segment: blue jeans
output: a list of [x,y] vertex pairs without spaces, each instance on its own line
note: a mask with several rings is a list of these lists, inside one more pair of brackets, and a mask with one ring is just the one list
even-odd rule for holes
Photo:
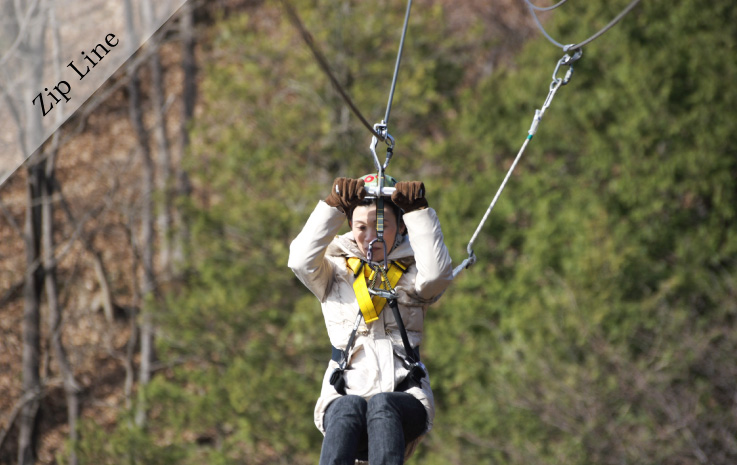
[[388,392],[378,394],[367,401],[360,396],[348,395],[338,398],[330,404],[325,414],[324,421],[326,432],[321,451],[320,465],[353,465],[356,459],[368,459],[370,464],[383,465],[403,465],[405,444],[417,438],[425,431],[427,413],[421,402],[409,394],[402,392]]

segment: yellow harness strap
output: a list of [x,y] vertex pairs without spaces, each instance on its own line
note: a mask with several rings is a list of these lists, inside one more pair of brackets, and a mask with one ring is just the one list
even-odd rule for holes
[[[386,299],[378,296],[371,297],[368,291],[367,280],[372,281],[376,272],[365,264],[367,263],[356,257],[350,257],[346,259],[349,267],[353,272],[355,277],[353,287],[359,306],[364,318],[365,322],[369,323],[378,319],[379,315],[386,303]],[[383,276],[381,276],[381,281],[380,288],[386,290],[393,289],[398,282],[406,268],[397,262],[391,262],[387,274],[388,281],[391,287],[387,286]]]

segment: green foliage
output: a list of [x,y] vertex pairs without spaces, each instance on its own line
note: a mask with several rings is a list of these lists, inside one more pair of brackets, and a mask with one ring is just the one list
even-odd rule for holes
[[[569,85],[561,88],[474,248],[480,262],[462,274],[429,314],[423,357],[430,370],[438,409],[436,423],[414,463],[603,464],[660,464],[733,463],[737,457],[737,421],[734,416],[737,295],[737,189],[736,51],[737,9],[731,0],[720,0],[705,8],[694,3],[642,2],[629,17],[587,48]],[[321,437],[312,424],[312,411],[329,351],[319,305],[286,268],[288,245],[334,177],[372,172],[367,133],[346,109],[282,14],[265,8],[221,19],[208,37],[202,84],[202,111],[192,132],[194,147],[188,163],[198,192],[186,207],[193,231],[187,284],[170,297],[168,313],[158,313],[160,361],[171,366],[154,379],[146,393],[153,408],[147,436],[121,422],[109,441],[88,427],[78,450],[84,463],[119,463],[126,444],[136,449],[136,463],[317,463]],[[477,83],[465,81],[463,46],[448,31],[440,6],[415,7],[389,126],[399,144],[390,172],[401,179],[424,179],[456,264],[465,257],[465,246],[526,135],[534,113],[547,95],[551,72],[562,53],[542,39],[531,41],[512,63]],[[303,1],[296,6],[354,101],[372,122],[383,117],[404,7],[396,2],[330,4]],[[546,28],[556,37],[584,38],[603,26],[624,4],[594,0],[557,8]]]
[[[735,50],[735,7],[720,1],[720,15],[692,4],[647,4],[586,50],[568,87],[560,88],[487,230],[486,242],[476,244],[482,268],[471,269],[432,313],[428,351],[438,402],[445,406],[445,427],[435,434],[427,463],[698,463],[706,458],[714,463],[730,463],[737,455],[734,438],[737,423],[723,414],[733,403],[720,387],[737,379],[729,351],[734,345],[735,204],[735,122],[730,116],[737,97],[731,78],[737,70],[723,52]],[[493,164],[484,176],[472,176],[464,194],[448,191],[445,206],[461,205],[444,224],[464,224],[467,217],[480,217],[485,205],[471,206],[464,198],[478,198],[489,184],[497,185],[522,142],[535,107],[539,108],[546,93],[551,69],[560,55],[544,41],[532,44],[519,56],[517,69],[501,71],[469,96],[466,124],[480,142],[467,159],[477,167]],[[584,11],[568,16],[562,10],[550,31],[562,37],[618,9],[589,1]],[[453,156],[451,142],[446,157]]]
[[118,426],[112,431],[106,431],[93,421],[84,421],[80,427],[80,433],[83,438],[75,447],[79,463],[86,464],[112,465],[127,464],[154,465],[173,465],[181,463],[187,452],[180,444],[173,444],[165,438],[157,438],[145,430],[134,426],[132,417],[125,416],[120,418]]
[[[166,308],[155,312],[159,361],[168,368],[152,381],[144,394],[151,409],[147,428],[149,444],[139,445],[156,454],[175,449],[178,463],[290,463],[316,463],[322,437],[313,424],[312,413],[330,351],[319,304],[286,267],[289,244],[334,177],[375,171],[367,146],[371,136],[355,124],[291,26],[279,12],[265,7],[218,20],[204,45],[208,59],[203,63],[202,110],[192,131],[192,154],[186,162],[197,194],[182,205],[190,222],[192,237],[186,282],[168,297]],[[303,3],[296,6],[360,109],[376,123],[383,118],[404,8],[386,2],[380,15],[374,5],[346,3],[339,7]],[[432,38],[418,33],[441,18],[442,10],[436,7],[417,15],[410,33],[417,43],[406,53],[391,117],[402,136],[397,151],[397,173],[412,160],[405,154],[419,151],[433,113],[441,112],[461,70],[437,56]],[[98,449],[82,455],[91,459],[116,461],[115,451],[90,435],[79,448],[97,445]],[[114,434],[123,440],[139,431],[120,427]]]

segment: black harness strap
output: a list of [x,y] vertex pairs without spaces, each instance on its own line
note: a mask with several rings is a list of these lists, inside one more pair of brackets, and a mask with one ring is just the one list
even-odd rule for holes
[[400,385],[409,382],[408,388],[420,385],[422,378],[426,376],[425,368],[420,361],[419,354],[411,346],[407,334],[398,306],[396,299],[389,299],[388,302],[393,312],[397,324],[399,328],[406,355],[405,365],[409,372],[406,378]]

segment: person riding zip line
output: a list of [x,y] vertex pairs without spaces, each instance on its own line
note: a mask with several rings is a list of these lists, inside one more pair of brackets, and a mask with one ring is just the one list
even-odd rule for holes
[[[423,182],[399,182],[385,174],[383,187],[395,187],[390,199],[366,195],[366,186],[379,187],[379,177],[374,173],[358,179],[339,178],[334,181],[330,195],[316,206],[302,230],[291,244],[288,265],[304,285],[319,299],[333,351],[314,412],[315,425],[325,435],[321,451],[320,465],[353,465],[355,460],[367,460],[373,465],[402,464],[414,451],[421,439],[432,428],[435,411],[429,376],[419,359],[419,349],[423,336],[423,323],[428,306],[438,300],[453,279],[453,270],[436,212],[428,206]],[[347,217],[351,229],[348,233],[336,236]]]

